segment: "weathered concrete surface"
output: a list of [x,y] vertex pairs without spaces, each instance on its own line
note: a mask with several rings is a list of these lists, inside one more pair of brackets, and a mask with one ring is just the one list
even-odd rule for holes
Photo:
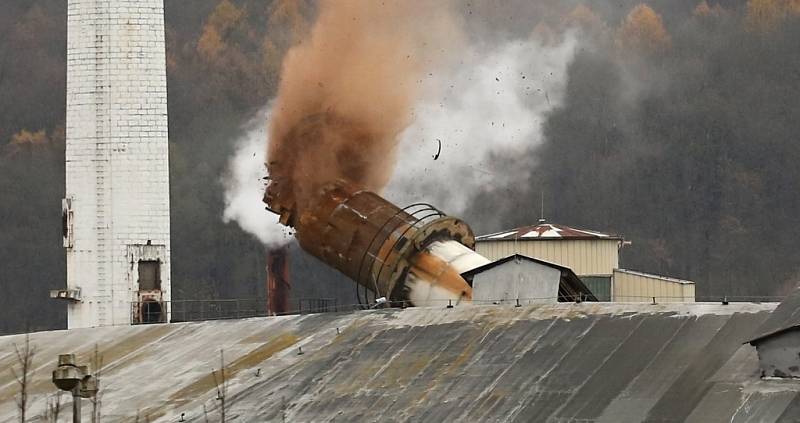
[[[106,365],[101,376],[103,421],[134,421],[137,412],[153,421],[176,421],[182,412],[188,421],[203,421],[203,404],[207,405],[210,421],[218,421],[211,368],[219,366],[219,348],[224,349],[231,381],[228,390],[228,415],[231,421],[392,421],[684,422],[787,422],[800,420],[800,382],[761,380],[753,346],[743,344],[767,317],[775,304],[667,304],[663,305],[588,303],[517,307],[498,306],[412,309],[149,326],[83,329],[32,334],[31,341],[36,347],[32,416],[43,412],[45,396],[55,391],[48,379],[58,353],[77,352],[81,361],[88,361],[97,342]],[[0,374],[0,422],[14,419],[14,386],[9,371]],[[24,342],[24,336],[0,337],[0,369],[14,365],[12,344]]]
[[759,357],[762,376],[784,378],[800,378],[800,329],[794,328],[761,339],[755,345]]
[[769,317],[757,330],[749,341],[755,343],[762,339],[791,329],[800,327],[800,285],[798,285],[777,307]]

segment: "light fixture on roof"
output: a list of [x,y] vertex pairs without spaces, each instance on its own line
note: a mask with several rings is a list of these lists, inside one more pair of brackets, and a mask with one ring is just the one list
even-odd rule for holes
[[58,358],[58,365],[52,374],[52,382],[60,389],[66,391],[71,392],[73,396],[73,421],[79,422],[81,413],[81,399],[94,397],[97,393],[99,388],[97,379],[90,374],[87,366],[80,366],[76,364],[75,354],[60,354]]

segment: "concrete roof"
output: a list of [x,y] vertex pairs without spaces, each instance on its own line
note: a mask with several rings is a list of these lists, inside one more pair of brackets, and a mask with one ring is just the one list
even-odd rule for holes
[[[31,334],[31,341],[37,348],[30,415],[42,414],[46,395],[54,391],[49,379],[58,353],[77,352],[81,361],[88,361],[97,342],[106,366],[101,375],[102,409],[105,421],[134,421],[137,412],[153,421],[175,421],[185,412],[187,421],[203,421],[203,403],[209,407],[209,421],[218,420],[210,368],[219,366],[219,349],[223,347],[231,381],[228,390],[229,416],[241,421],[318,421],[535,421],[637,422],[642,421],[696,422],[795,421],[800,417],[800,382],[761,380],[754,348],[743,343],[774,309],[775,304],[658,304],[564,303],[521,307],[467,306],[390,310],[146,326],[85,329]],[[13,380],[7,370],[0,373],[0,422],[14,419]],[[24,342],[24,335],[0,337],[0,369],[14,365],[12,344]],[[85,402],[84,413],[92,408]]]
[[527,226],[503,231],[476,237],[476,241],[493,241],[516,240],[522,241],[551,240],[610,240],[623,241],[621,236],[609,234],[544,222],[540,220],[537,225]]
[[753,344],[757,343],[763,339],[792,329],[800,328],[800,285],[794,291],[782,301],[766,321],[762,324],[748,341]]

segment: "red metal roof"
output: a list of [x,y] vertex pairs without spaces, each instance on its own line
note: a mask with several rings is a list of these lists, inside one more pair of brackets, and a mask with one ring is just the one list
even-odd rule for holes
[[617,235],[607,234],[595,231],[574,228],[562,225],[547,223],[541,219],[538,225],[526,226],[485,235],[477,236],[476,241],[528,240],[546,240],[569,239],[595,239],[624,240],[621,236]]

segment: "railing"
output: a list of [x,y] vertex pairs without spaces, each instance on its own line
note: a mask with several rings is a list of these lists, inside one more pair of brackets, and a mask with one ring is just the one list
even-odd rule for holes
[[339,311],[338,302],[336,299],[322,298],[302,298],[298,300],[298,308],[297,312],[300,314],[305,314],[322,313],[335,312]]
[[160,307],[154,307],[152,302],[136,302],[132,304],[133,315],[135,320],[134,324],[159,323],[165,323],[169,312],[170,322],[200,321],[267,316],[266,301],[262,299],[219,299],[217,300],[176,300],[158,303]]
[[[336,299],[324,298],[303,298],[298,300],[298,309],[283,313],[271,313],[266,308],[266,301],[262,299],[181,300],[158,303],[160,307],[154,307],[152,302],[132,303],[132,310],[139,310],[135,324],[158,323],[166,323],[168,311],[171,322],[203,321],[284,315],[328,313],[349,313],[362,310],[386,308],[404,309],[412,305],[407,301],[388,301],[384,303],[360,304],[340,304]],[[435,307],[452,308],[467,304],[478,305],[519,306],[552,303],[589,303],[584,295],[570,296],[523,298],[502,298],[491,300],[473,300],[469,302],[460,302],[452,300],[428,300],[427,306]],[[693,300],[697,303],[708,303],[726,305],[732,303],[766,303],[782,301],[786,296],[723,296],[700,296]],[[672,303],[693,303],[680,296],[625,296],[625,301],[606,302],[602,304],[627,303],[653,304]]]

